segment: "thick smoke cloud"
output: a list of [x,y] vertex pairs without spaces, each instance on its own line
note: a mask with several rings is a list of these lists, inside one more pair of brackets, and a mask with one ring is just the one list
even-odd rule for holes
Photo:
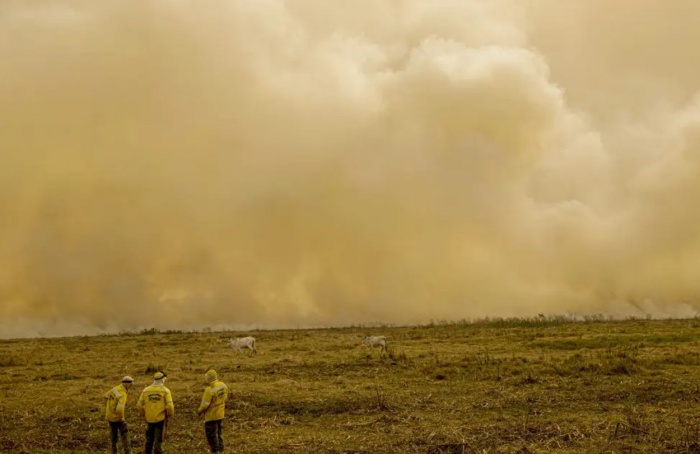
[[700,199],[700,31],[700,5],[693,0],[641,0],[633,6],[621,0],[355,1],[342,5],[320,0],[213,0],[205,5],[188,1],[8,0],[0,6],[0,336],[76,334],[156,326],[160,328],[317,326],[372,322],[415,323],[431,319],[566,313],[671,316],[694,315],[700,304],[700,240],[695,202]]

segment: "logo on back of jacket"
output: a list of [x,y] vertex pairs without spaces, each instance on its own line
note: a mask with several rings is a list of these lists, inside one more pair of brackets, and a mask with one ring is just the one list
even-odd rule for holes
[[162,398],[160,394],[151,394],[148,396],[148,400],[151,402],[158,402],[162,400]]

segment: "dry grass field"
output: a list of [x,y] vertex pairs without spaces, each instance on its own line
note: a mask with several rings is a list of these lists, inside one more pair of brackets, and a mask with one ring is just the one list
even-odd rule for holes
[[[169,427],[165,453],[207,453],[202,423],[195,414],[204,387],[203,373],[212,366],[232,390],[224,432],[228,453],[566,453],[677,453],[700,452],[700,323],[696,320],[644,320],[575,322],[543,317],[532,319],[494,320],[469,323],[445,323],[416,327],[361,327],[337,329],[191,333],[147,331],[108,336],[0,341],[0,451],[16,453],[108,453],[108,430],[103,413],[103,394],[128,373],[137,379],[128,399],[127,418],[130,423],[134,452],[143,452],[144,426],[134,407],[141,389],[150,383],[154,369],[165,368],[177,411]],[[229,337],[251,334],[257,338],[259,355],[235,354],[225,343]],[[391,349],[386,357],[358,345],[363,334],[386,334]]]

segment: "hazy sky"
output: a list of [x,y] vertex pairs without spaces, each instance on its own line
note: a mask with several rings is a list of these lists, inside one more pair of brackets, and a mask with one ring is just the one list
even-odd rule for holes
[[0,337],[89,333],[139,328],[256,327],[339,325],[368,322],[417,323],[428,319],[578,313],[668,316],[694,315],[700,304],[700,3],[692,0],[512,0],[207,0],[2,0],[0,10]]

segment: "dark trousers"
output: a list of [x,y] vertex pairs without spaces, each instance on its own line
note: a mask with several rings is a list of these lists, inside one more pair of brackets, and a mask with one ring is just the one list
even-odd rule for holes
[[124,454],[130,454],[130,440],[128,428],[126,422],[123,421],[119,422],[113,422],[109,422],[111,433],[111,446],[112,454],[117,454],[118,450],[117,446],[119,437],[121,436]]
[[224,449],[224,444],[222,436],[222,420],[216,420],[212,421],[205,421],[205,429],[206,437],[211,449],[211,453],[223,453]]
[[165,421],[161,421],[154,423],[147,423],[146,439],[145,454],[163,454],[162,445],[164,426]]

